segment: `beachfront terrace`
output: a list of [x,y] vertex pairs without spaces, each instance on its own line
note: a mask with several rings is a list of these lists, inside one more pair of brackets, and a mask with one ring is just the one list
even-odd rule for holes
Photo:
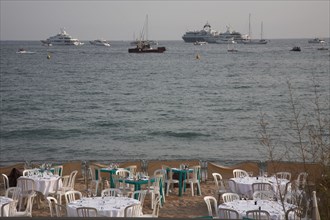
[[[136,166],[136,172],[146,174],[151,177],[156,170],[161,169],[166,166],[173,168],[180,168],[184,165],[190,168],[194,166],[200,166],[200,173],[199,177],[201,188],[201,196],[196,193],[192,197],[190,188],[182,189],[182,194],[180,195],[180,189],[179,184],[174,184],[174,188],[168,193],[168,197],[164,191],[165,200],[162,207],[159,212],[159,217],[180,218],[191,218],[209,215],[206,204],[203,199],[206,195],[216,197],[219,204],[223,202],[217,193],[217,190],[212,173],[220,173],[224,181],[233,178],[233,169],[241,169],[246,171],[256,177],[266,172],[270,176],[281,171],[286,171],[291,173],[291,180],[296,180],[299,174],[303,172],[308,173],[305,190],[309,202],[312,195],[312,191],[319,190],[318,185],[323,179],[327,171],[319,164],[309,164],[286,162],[271,162],[249,161],[229,166],[214,162],[194,160],[184,161],[162,161],[158,160],[154,161],[136,160],[138,161],[127,161],[114,164],[109,161],[63,161],[59,163],[53,163],[52,165],[58,164],[63,166],[62,176],[66,176],[76,170],[78,171],[75,180],[74,189],[80,191],[83,196],[100,196],[102,190],[110,187],[111,183],[109,172],[100,172],[99,187],[95,195],[90,194],[96,188],[92,183],[93,178],[90,174],[89,167],[96,167],[100,169],[106,169],[112,166],[127,168],[125,167]],[[42,162],[33,160],[30,164],[20,163],[0,168],[0,172],[9,176],[14,167],[20,171],[29,168],[40,168]],[[33,204],[32,212],[32,216],[50,216],[50,212],[46,200],[41,196],[41,204]],[[146,196],[143,206],[143,213],[152,213],[150,196]],[[328,208],[325,203],[319,203],[320,213],[327,212]],[[311,204],[306,208],[306,212],[310,217],[312,212]],[[1,186],[1,195],[5,195],[4,186]],[[323,202],[324,195],[318,193],[318,195]],[[178,175],[174,174],[173,179],[179,179]],[[147,183],[141,187],[146,190]],[[63,204],[66,204],[63,198]]]

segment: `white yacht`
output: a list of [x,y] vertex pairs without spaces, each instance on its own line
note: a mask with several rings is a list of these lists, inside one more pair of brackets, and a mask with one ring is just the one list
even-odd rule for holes
[[226,26],[227,29],[226,32],[221,33],[215,38],[210,38],[205,40],[210,43],[225,44],[232,43],[230,42],[234,41],[237,43],[242,43],[246,40],[248,36],[247,35],[243,35],[239,32],[232,30],[231,30],[230,26]]
[[65,32],[64,28],[61,28],[61,32],[54,36],[49,37],[48,39],[40,41],[45,45],[72,45],[77,46],[85,44],[79,41],[79,40],[74,38]]
[[195,43],[193,42],[202,41],[208,41],[205,39],[211,39],[218,36],[219,34],[220,33],[212,29],[209,23],[206,23],[203,28],[203,30],[197,31],[187,31],[182,37],[182,39],[186,42]]
[[102,39],[98,39],[96,40],[90,41],[89,40],[90,44],[98,46],[105,46],[110,47],[110,43],[107,41]]
[[315,38],[311,40],[308,40],[308,43],[324,43],[325,41],[319,38]]

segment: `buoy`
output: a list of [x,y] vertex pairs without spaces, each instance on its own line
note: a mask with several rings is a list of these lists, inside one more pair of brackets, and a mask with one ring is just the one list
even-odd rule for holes
[[48,53],[47,58],[48,59],[52,58],[51,57]]
[[200,55],[198,53],[196,56],[196,59],[200,59]]

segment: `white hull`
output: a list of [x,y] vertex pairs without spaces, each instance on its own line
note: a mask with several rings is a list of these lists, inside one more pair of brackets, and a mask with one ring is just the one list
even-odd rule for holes
[[110,47],[110,43],[105,40],[93,40],[95,41],[90,41],[89,40],[90,44],[97,46],[103,46]]

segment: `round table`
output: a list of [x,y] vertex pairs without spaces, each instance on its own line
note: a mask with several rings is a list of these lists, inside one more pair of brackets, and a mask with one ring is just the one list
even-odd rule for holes
[[[260,200],[254,201],[256,200],[235,200],[235,201],[224,203],[219,205],[218,207],[221,208],[231,209],[236,210],[239,214],[241,219],[242,218],[246,216],[246,211],[253,210],[257,210],[260,208],[262,210],[268,211],[272,220],[284,220],[285,218],[285,213],[283,209],[282,205],[280,201]],[[288,203],[284,203],[284,206],[286,211],[291,208],[296,207],[293,205]]]
[[[236,189],[238,194],[245,195],[247,195],[251,200],[253,193],[252,188],[252,184],[255,183],[270,183],[273,187],[275,194],[277,194],[279,185],[280,187],[281,192],[284,192],[286,185],[289,181],[286,179],[276,179],[276,178],[272,176],[273,177],[249,177],[235,178],[231,178],[236,184]],[[232,191],[235,192],[235,187],[233,183],[229,182],[229,186]]]
[[9,206],[8,205],[4,208],[4,212],[3,214],[1,209],[2,205],[3,205],[7,203],[13,202],[13,199],[3,196],[0,196],[0,217],[2,216],[7,217],[8,215],[9,210]]
[[88,198],[84,198],[80,199],[68,204],[67,207],[67,211],[68,217],[78,217],[76,209],[80,207],[92,207],[97,209],[98,213],[99,216],[114,217],[124,217],[124,210],[127,206],[135,204],[140,204],[140,201],[137,200],[132,198],[122,197],[92,197]]
[[[43,194],[45,197],[48,196],[49,192],[51,192],[55,191],[56,185],[56,180],[60,177],[56,175],[50,175],[46,174],[48,175],[39,175],[25,176],[23,177],[28,178],[34,180],[35,184],[35,190]],[[59,184],[59,189],[62,185],[62,182],[60,179]],[[19,183],[18,186],[19,188]]]

